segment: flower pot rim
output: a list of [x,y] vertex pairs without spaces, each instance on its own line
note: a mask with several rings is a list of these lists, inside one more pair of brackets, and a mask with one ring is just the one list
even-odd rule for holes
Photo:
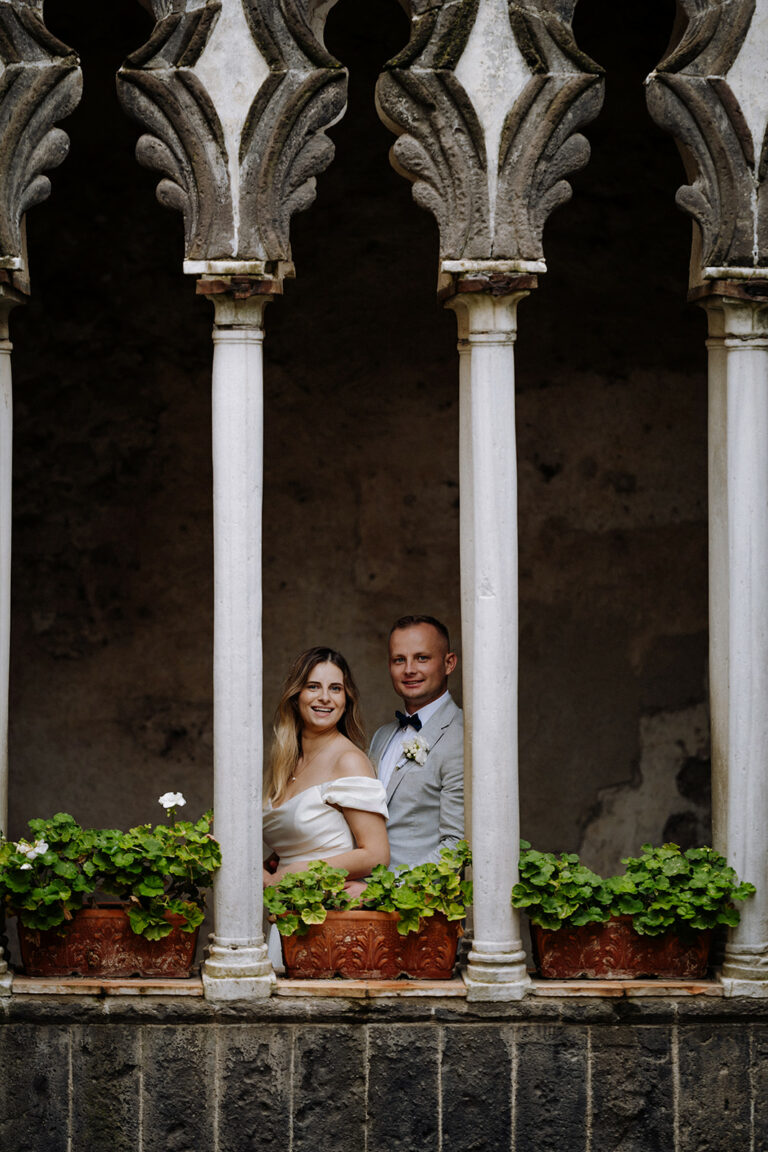
[[[127,905],[114,902],[102,903],[100,902],[94,906],[84,906],[72,911],[72,919],[77,918],[89,919],[98,918],[127,918]],[[178,924],[186,924],[186,918],[177,913],[166,911],[165,918],[169,923]],[[71,920],[65,921],[60,925],[51,929],[29,929],[22,925],[19,914],[15,913],[19,921],[20,927],[24,927],[26,931],[56,931],[60,928],[64,928]]]
[[378,921],[399,920],[400,916],[399,912],[393,911],[370,910],[362,908],[355,909],[335,910],[328,910],[326,913],[326,919],[339,920],[352,919],[362,916]]

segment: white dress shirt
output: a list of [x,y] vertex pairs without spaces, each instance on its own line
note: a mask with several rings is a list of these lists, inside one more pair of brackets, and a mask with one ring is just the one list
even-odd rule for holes
[[[378,778],[386,789],[397,764],[403,755],[403,745],[421,734],[411,725],[404,728],[399,728],[395,731],[381,756],[378,768]],[[417,714],[422,723],[422,730],[430,718],[446,701],[451,696],[447,689],[439,698],[418,709]]]

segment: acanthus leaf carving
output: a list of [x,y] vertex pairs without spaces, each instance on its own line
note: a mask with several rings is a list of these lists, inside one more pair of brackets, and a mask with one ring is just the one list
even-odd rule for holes
[[316,193],[315,177],[329,166],[334,156],[334,145],[324,134],[324,129],[339,118],[346,106],[347,73],[323,68],[304,75],[288,72],[269,88],[264,105],[253,110],[242,138],[240,159],[243,239],[251,248],[259,246],[267,261],[289,261],[291,256],[289,233],[293,213],[306,209],[313,203]]
[[[141,162],[164,173],[157,194],[162,203],[183,210],[185,221],[185,258],[190,261],[260,261],[265,266],[290,261],[290,216],[313,202],[316,176],[331,162],[334,147],[323,132],[343,114],[346,102],[346,70],[326,52],[316,33],[318,0],[275,0],[267,5],[256,0],[207,0],[203,7],[192,7],[193,0],[153,0],[157,24],[147,44],[128,58],[119,75],[120,96],[126,108],[150,130],[140,141],[136,152]],[[247,85],[256,77],[255,93],[237,117],[226,77],[214,71],[222,65],[205,61],[218,20],[227,18],[214,60],[233,59],[242,51]],[[251,34],[252,45],[244,45],[241,36]]]
[[215,109],[203,86],[193,74],[178,70],[127,71],[121,74],[121,100],[153,133],[141,137],[137,145],[137,158],[141,164],[165,174],[156,191],[160,202],[183,211],[185,228],[185,249],[188,259],[203,259],[210,250],[222,255],[233,255],[234,231],[226,149],[222,129]]
[[185,231],[185,254],[188,259],[204,259],[213,251],[218,256],[234,256],[234,224],[226,145],[217,111],[207,91],[191,69],[210,36],[221,9],[221,0],[207,0],[205,7],[184,11],[172,10],[163,14],[146,44],[130,56],[118,74],[118,92],[125,109],[151,131],[137,142],[138,162],[165,175],[156,192],[161,204],[183,211]]
[[377,84],[377,100],[380,116],[386,125],[399,134],[391,153],[393,167],[413,183],[413,200],[434,215],[440,230],[441,255],[445,258],[484,258],[491,246],[484,134],[475,111],[463,88],[450,72],[409,69],[397,69],[383,73]]
[[[436,216],[440,229],[440,254],[443,261],[519,262],[522,270],[543,262],[542,230],[550,213],[572,195],[565,177],[588,161],[589,143],[576,130],[596,116],[602,104],[602,70],[575,46],[571,25],[576,0],[506,0],[511,46],[501,52],[511,73],[496,77],[496,101],[508,98],[508,107],[486,109],[485,121],[456,75],[477,20],[497,20],[497,10],[490,0],[477,0],[472,4],[443,4],[435,16],[435,6],[414,5],[411,42],[378,79],[377,101],[381,118],[399,137],[392,150],[393,165],[414,183],[413,198]],[[468,70],[480,92],[485,84],[485,57],[475,58]],[[490,129],[500,111],[504,119],[498,136]]]
[[491,245],[486,146],[483,129],[468,94],[452,70],[461,58],[476,18],[480,0],[467,0],[438,7],[413,1],[412,37],[405,49],[389,62],[377,82],[376,99],[380,118],[398,137],[391,151],[391,161],[396,170],[413,183],[413,200],[435,216],[440,230],[440,252],[443,259],[484,258]]
[[568,64],[573,65],[573,71],[600,76],[603,70],[577,46],[572,29],[572,22],[577,0],[508,0],[509,19],[519,47],[534,74],[556,73],[568,70]]
[[767,125],[760,152],[757,173],[758,186],[757,209],[757,243],[758,251],[762,253],[768,252],[768,179],[768,125]]
[[575,45],[571,24],[576,0],[550,0],[549,4],[530,0],[509,0],[510,21],[519,45],[534,74],[507,115],[502,133],[499,156],[499,207],[493,256],[526,261],[543,261],[543,230],[550,213],[570,199],[573,191],[566,177],[589,163],[590,144],[578,130],[597,116],[604,100],[602,69]]
[[267,262],[290,261],[290,221],[295,212],[307,209],[316,197],[316,177],[332,163],[335,147],[324,131],[340,119],[346,108],[348,72],[327,50],[315,34],[312,17],[318,5],[310,0],[280,0],[269,6],[254,0],[245,0],[245,12],[257,46],[270,65],[270,75],[251,106],[242,134],[239,155],[242,239],[247,248],[260,251]]
[[743,269],[768,264],[768,223],[764,206],[764,168],[759,141],[755,141],[728,76],[742,51],[756,11],[755,0],[680,0],[686,22],[677,41],[646,82],[649,113],[658,125],[674,136],[683,157],[688,183],[677,190],[676,202],[699,226],[691,272],[694,280],[726,268]]
[[77,55],[48,30],[43,22],[41,2],[26,3],[22,0],[0,0],[0,135],[4,144],[0,164],[0,266],[12,270],[17,286],[26,292],[29,288],[22,223],[26,211],[47,198],[52,187],[45,171],[59,165],[67,155],[69,143],[66,133],[55,124],[73,111],[81,98],[82,80]]

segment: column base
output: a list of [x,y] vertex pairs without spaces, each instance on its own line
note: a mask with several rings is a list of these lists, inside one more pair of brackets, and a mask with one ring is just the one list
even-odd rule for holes
[[726,998],[736,998],[743,997],[755,999],[762,998],[768,998],[768,980],[749,980],[726,977],[720,974],[719,979]]
[[738,944],[729,940],[726,946],[720,973],[722,977],[753,982],[768,981],[768,943],[751,945],[747,944]]
[[726,947],[724,961],[718,972],[718,976],[727,997],[768,998],[768,945],[735,945],[729,942]]
[[212,943],[209,947],[202,971],[203,988],[206,999],[224,1001],[247,999],[267,999],[276,988],[276,976],[269,960],[267,945],[241,946],[231,946]]
[[474,949],[469,953],[467,968],[462,974],[467,990],[467,1001],[511,1001],[523,999],[531,987],[531,981],[527,972],[525,953],[521,951],[505,952],[479,952]]
[[13,974],[8,968],[7,962],[2,958],[3,954],[2,949],[0,949],[0,997],[12,995]]

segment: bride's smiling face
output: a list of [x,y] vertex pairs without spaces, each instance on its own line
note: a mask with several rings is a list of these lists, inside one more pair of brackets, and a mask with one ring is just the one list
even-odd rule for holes
[[315,664],[299,694],[298,701],[299,713],[302,725],[306,729],[320,733],[331,730],[339,723],[345,711],[347,701],[343,673],[337,665],[329,662]]

